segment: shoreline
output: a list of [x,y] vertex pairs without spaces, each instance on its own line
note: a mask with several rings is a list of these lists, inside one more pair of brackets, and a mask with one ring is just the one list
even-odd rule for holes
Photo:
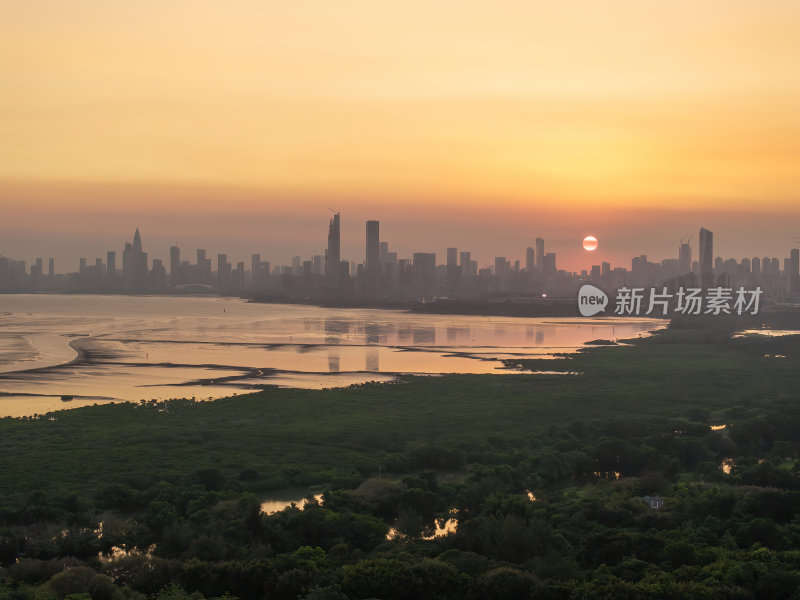
[[[580,315],[574,298],[556,298],[544,299],[536,297],[505,298],[477,300],[442,298],[427,302],[410,300],[363,300],[343,298],[325,300],[317,298],[248,293],[243,294],[195,293],[180,293],[168,290],[162,292],[152,291],[135,294],[104,291],[52,291],[30,292],[1,292],[8,295],[32,295],[53,296],[57,295],[80,296],[146,297],[201,298],[239,299],[251,304],[264,304],[309,306],[328,309],[359,309],[399,311],[414,314],[429,314],[475,316],[498,316],[518,318],[572,317],[585,318]],[[638,316],[629,315],[633,318],[671,320],[672,316],[652,315]],[[626,317],[610,313],[594,315],[591,319],[618,318]]]
[[[516,334],[511,345],[501,342],[497,345],[483,346],[472,341],[446,343],[443,337],[435,346],[420,340],[421,346],[410,344],[411,337],[402,341],[384,340],[381,344],[348,342],[333,343],[270,341],[216,341],[212,339],[134,339],[121,330],[118,337],[104,324],[101,342],[122,342],[216,346],[234,346],[267,350],[278,349],[284,354],[274,360],[265,355],[260,359],[234,364],[224,364],[240,360],[232,355],[210,360],[204,354],[202,362],[187,361],[163,352],[145,362],[132,361],[103,345],[97,346],[94,333],[76,333],[87,328],[73,329],[74,333],[59,338],[71,356],[46,364],[29,363],[18,370],[0,372],[0,389],[5,397],[55,397],[66,394],[75,398],[118,401],[155,389],[156,397],[165,399],[179,396],[204,398],[211,393],[215,400],[272,387],[307,389],[346,388],[368,382],[392,382],[407,376],[437,376],[451,374],[538,375],[542,368],[520,369],[517,361],[555,359],[600,345],[615,345],[637,333],[649,335],[666,327],[666,320],[617,317],[583,318],[570,315],[561,319],[565,325],[600,327],[578,336],[574,344],[564,344],[560,338],[549,339],[547,344]],[[319,363],[319,353],[314,355],[316,362],[305,364],[310,370],[297,369],[301,364],[286,362],[286,352],[314,350],[323,351],[327,348],[356,348],[356,365],[344,354],[342,369],[329,372]],[[381,352],[399,352],[430,353],[447,360],[441,364],[432,364],[426,356],[421,364],[408,364],[409,359],[399,357],[379,361],[384,370],[376,370],[364,365],[361,348],[371,348]],[[431,312],[429,317],[401,317],[399,310],[396,317],[386,316],[391,321],[401,318],[413,323],[450,323],[449,319],[440,319],[441,311]],[[247,298],[206,296],[207,300],[194,300],[203,304],[224,299],[212,311],[222,313],[227,298],[243,307],[251,304]],[[498,325],[480,318],[493,315],[463,314],[465,323],[475,320],[476,325],[493,331]],[[525,322],[516,320],[503,325],[507,331],[524,331]],[[274,312],[253,306],[238,314],[255,315]],[[160,314],[168,314],[173,301],[163,300],[152,306],[160,306]],[[377,312],[370,315],[349,315],[353,320],[383,319]],[[546,327],[560,329],[562,324],[556,315],[550,315],[551,323],[543,323]],[[82,383],[83,373],[94,376],[108,374],[108,381],[96,379]],[[470,359],[470,364],[481,363],[488,366],[471,366],[449,361],[453,359]],[[48,293],[49,301],[41,304],[42,308],[62,302]],[[295,305],[299,310],[310,305],[278,301],[275,305]],[[615,323],[630,322],[624,331],[616,328]],[[505,318],[516,316],[533,320],[537,318],[523,315],[499,315]],[[320,306],[320,314],[336,307]],[[42,412],[37,406],[31,405],[29,412]],[[136,306],[149,306],[143,297]],[[399,307],[382,305],[385,309],[397,311]],[[132,384],[136,389],[133,394],[125,393]],[[407,310],[403,314],[429,314]],[[27,301],[23,299],[16,303],[25,306]],[[84,303],[80,302],[76,310],[80,312]],[[289,310],[276,310],[280,316]],[[184,369],[188,370],[185,375],[176,375]],[[117,383],[126,389],[121,391],[116,388]],[[205,314],[208,309],[199,309],[199,314]],[[173,377],[167,373],[165,369],[177,374]],[[375,305],[363,310],[375,310]]]

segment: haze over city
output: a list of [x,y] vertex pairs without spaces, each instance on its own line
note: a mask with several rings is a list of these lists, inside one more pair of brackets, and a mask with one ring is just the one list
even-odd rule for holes
[[499,5],[454,3],[291,3],[85,2],[78,4],[50,1],[42,3],[8,3],[0,20],[0,131],[1,253],[28,261],[44,254],[71,263],[115,244],[137,226],[146,232],[154,256],[167,256],[170,244],[227,252],[243,260],[256,251],[282,262],[314,252],[330,207],[343,212],[342,255],[361,261],[363,220],[379,219],[399,252],[443,252],[447,246],[466,247],[488,264],[495,255],[516,256],[538,236],[547,237],[563,268],[578,271],[591,266],[579,245],[584,235],[596,234],[601,246],[591,259],[626,265],[631,255],[672,256],[679,239],[705,225],[716,232],[720,256],[784,255],[798,232],[797,166],[800,162],[799,4],[787,1],[749,2],[593,3],[509,2]]
[[0,600],[513,600],[537,598],[568,600],[800,600],[800,0],[0,0]]

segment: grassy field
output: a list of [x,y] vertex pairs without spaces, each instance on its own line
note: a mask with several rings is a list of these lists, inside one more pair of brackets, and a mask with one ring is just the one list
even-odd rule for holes
[[348,389],[326,390],[268,389],[258,393],[205,403],[177,402],[155,405],[111,404],[62,411],[38,420],[0,419],[0,494],[8,500],[23,497],[37,489],[48,493],[89,492],[116,480],[140,487],[161,479],[178,480],[204,469],[213,469],[255,491],[287,485],[319,483],[358,470],[365,474],[375,472],[394,456],[425,447],[432,451],[483,444],[491,437],[500,437],[508,443],[523,443],[555,424],[564,425],[574,420],[641,419],[686,415],[690,409],[703,409],[722,421],[727,411],[741,405],[752,406],[798,396],[800,388],[800,336],[768,339],[762,337],[731,339],[730,329],[672,328],[625,346],[597,347],[562,360],[521,361],[526,368],[578,372],[574,375],[461,375],[409,378],[398,384],[366,385]]

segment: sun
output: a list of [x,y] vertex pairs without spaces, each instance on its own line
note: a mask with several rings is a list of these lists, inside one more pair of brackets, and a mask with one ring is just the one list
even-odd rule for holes
[[598,239],[594,236],[590,235],[583,238],[583,248],[587,251],[591,252],[596,250],[598,246]]

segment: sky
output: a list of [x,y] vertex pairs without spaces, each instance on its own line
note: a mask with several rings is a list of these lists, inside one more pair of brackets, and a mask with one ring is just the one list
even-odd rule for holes
[[[166,257],[169,244],[177,243],[190,255],[198,246],[244,261],[255,251],[278,263],[323,252],[331,209],[343,212],[343,258],[364,258],[364,220],[380,219],[383,237],[403,257],[415,251],[471,250],[482,266],[498,255],[524,259],[524,249],[542,236],[563,269],[579,270],[604,260],[626,267],[632,255],[647,254],[653,261],[676,256],[678,243],[704,226],[714,231],[719,255],[786,257],[800,231],[800,3],[795,0],[622,1],[544,0],[363,2],[231,0],[5,0],[0,3],[0,254],[27,260],[56,255],[59,271],[76,269],[78,256],[96,257],[123,246],[138,225],[150,255]],[[591,256],[580,249],[580,240],[589,233],[598,236],[601,247]]]

